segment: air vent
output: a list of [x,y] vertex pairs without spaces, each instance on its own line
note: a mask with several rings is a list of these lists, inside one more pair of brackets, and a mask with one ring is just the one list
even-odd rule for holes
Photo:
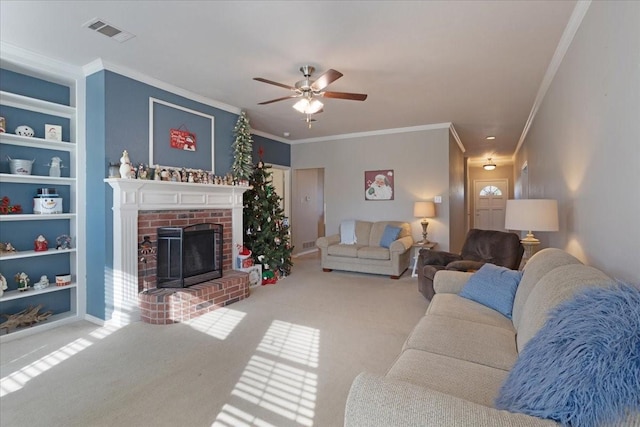
[[316,247],[315,246],[315,241],[311,241],[313,242],[303,242],[302,250],[303,249],[307,249]]
[[95,18],[82,25],[91,30],[96,31],[100,33],[121,43],[122,43],[136,36],[131,33],[121,30],[101,19]]

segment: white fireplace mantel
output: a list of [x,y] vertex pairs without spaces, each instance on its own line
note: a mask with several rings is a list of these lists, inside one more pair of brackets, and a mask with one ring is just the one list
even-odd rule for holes
[[112,318],[116,323],[125,324],[141,319],[138,304],[138,211],[154,210],[228,209],[232,210],[232,243],[233,253],[232,260],[237,257],[237,248],[243,245],[243,193],[251,187],[239,186],[202,184],[117,178],[108,178],[103,180],[113,188],[113,260],[112,289],[114,310]]

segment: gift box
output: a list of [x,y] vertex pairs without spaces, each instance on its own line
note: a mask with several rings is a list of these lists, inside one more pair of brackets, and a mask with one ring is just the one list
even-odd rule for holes
[[248,268],[254,265],[253,260],[251,256],[252,252],[245,247],[243,247],[241,251],[239,253],[236,260],[236,268],[240,269],[243,268]]

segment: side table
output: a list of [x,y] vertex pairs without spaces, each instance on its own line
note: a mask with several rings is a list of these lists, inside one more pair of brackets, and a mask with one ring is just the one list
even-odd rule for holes
[[417,267],[418,260],[419,254],[420,249],[426,249],[431,250],[438,244],[434,242],[428,242],[426,243],[420,242],[413,244],[414,256],[414,261],[413,266],[412,273],[411,277],[417,277],[418,275],[416,271]]

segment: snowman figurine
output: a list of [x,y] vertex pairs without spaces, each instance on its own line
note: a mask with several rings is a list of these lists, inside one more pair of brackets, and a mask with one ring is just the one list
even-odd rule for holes
[[131,163],[127,150],[124,150],[121,158],[120,159],[120,167],[119,169],[121,178],[126,179],[132,178],[132,168]]
[[53,157],[50,162],[49,176],[52,177],[60,177],[61,175],[61,169],[62,167],[61,162],[61,158],[59,157]]

